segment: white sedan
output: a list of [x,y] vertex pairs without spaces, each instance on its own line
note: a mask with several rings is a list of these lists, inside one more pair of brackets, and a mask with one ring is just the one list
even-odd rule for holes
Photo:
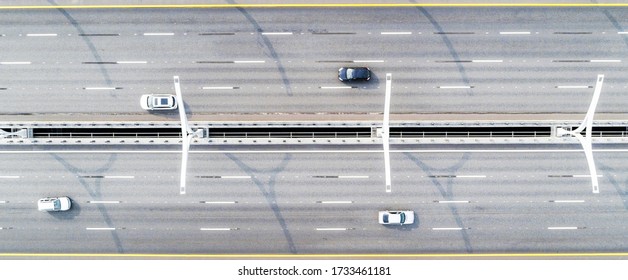
[[71,202],[70,198],[66,197],[48,197],[46,198],[42,198],[38,200],[38,210],[41,211],[66,211],[70,209],[71,207]]
[[395,211],[379,211],[379,223],[386,225],[406,225],[414,223],[414,211],[406,211],[399,210]]
[[177,101],[175,95],[167,94],[150,94],[148,95],[142,95],[140,99],[140,104],[143,110],[172,110],[177,109]]

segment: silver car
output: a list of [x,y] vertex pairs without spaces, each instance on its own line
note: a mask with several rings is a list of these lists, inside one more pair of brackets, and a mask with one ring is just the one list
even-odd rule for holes
[[148,95],[142,95],[140,99],[140,104],[143,110],[172,110],[177,109],[177,101],[175,95],[169,94],[150,94]]
[[414,211],[409,211],[398,210],[394,211],[379,211],[379,223],[386,225],[408,225],[414,223]]
[[42,198],[38,200],[38,210],[41,211],[66,211],[70,209],[71,207],[71,200],[67,197],[49,197],[45,198]]

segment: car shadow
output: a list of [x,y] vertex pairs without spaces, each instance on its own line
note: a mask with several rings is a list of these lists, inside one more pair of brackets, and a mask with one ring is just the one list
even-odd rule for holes
[[59,220],[72,220],[80,214],[81,210],[81,205],[79,204],[71,198],[70,197],[71,203],[71,207],[69,210],[65,211],[49,211],[48,214],[55,218]]

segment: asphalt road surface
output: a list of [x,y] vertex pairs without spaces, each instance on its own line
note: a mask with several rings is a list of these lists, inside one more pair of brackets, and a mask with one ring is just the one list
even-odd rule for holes
[[[626,227],[628,223],[626,185],[628,181],[625,150],[595,153],[600,183],[600,194],[592,194],[584,153],[577,151],[530,150],[526,152],[501,151],[448,152],[393,152],[391,156],[392,174],[392,193],[385,193],[383,156],[381,152],[338,151],[297,153],[249,152],[191,153],[188,166],[187,193],[181,196],[178,191],[180,154],[175,152],[101,153],[60,153],[2,154],[0,184],[0,251],[38,253],[163,253],[208,254],[261,253],[278,254],[339,253],[435,253],[552,252],[622,252],[627,250]],[[382,226],[377,223],[377,211],[402,209],[415,211],[416,224],[409,226]],[[74,202],[69,212],[48,213],[37,211],[36,200],[47,196],[70,196]]]
[[[139,96],[150,93],[174,93],[172,76],[180,75],[185,104],[190,114],[245,113],[348,113],[383,112],[385,73],[393,75],[391,113],[584,113],[588,107],[597,75],[604,74],[605,80],[597,113],[624,113],[628,104],[627,91],[628,8],[407,8],[162,9],[0,10],[0,92],[3,98],[2,114],[52,114],[89,113],[106,115],[121,114],[144,114],[139,105]],[[373,72],[373,79],[366,83],[345,84],[337,80],[337,69],[343,66],[369,66]]]

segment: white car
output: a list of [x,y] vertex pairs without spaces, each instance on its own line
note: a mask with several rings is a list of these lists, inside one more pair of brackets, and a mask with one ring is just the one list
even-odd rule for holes
[[150,94],[148,95],[142,95],[140,99],[140,104],[143,110],[172,110],[177,109],[177,101],[175,95],[167,94]]
[[49,197],[45,198],[42,198],[38,200],[38,210],[41,211],[66,211],[70,209],[71,207],[71,200],[67,197]]
[[414,223],[414,211],[408,211],[399,210],[395,211],[379,211],[379,223],[386,225],[406,225]]

